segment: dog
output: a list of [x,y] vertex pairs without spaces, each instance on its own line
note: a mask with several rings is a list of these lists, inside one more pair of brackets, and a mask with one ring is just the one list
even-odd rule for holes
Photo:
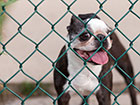
[[[121,43],[116,35],[109,26],[96,15],[93,13],[89,13],[87,14],[79,14],[78,16],[81,20],[77,19],[77,17],[73,16],[72,16],[70,24],[67,28],[68,32],[67,40],[72,43],[64,45],[61,51],[58,58],[59,59],[55,66],[56,68],[54,71],[54,83],[57,94],[59,98],[58,99],[58,105],[69,105],[69,102],[71,95],[77,91],[82,95],[84,99],[82,103],[80,104],[88,103],[88,98],[86,97],[90,94],[95,94],[99,105],[111,105],[111,95],[110,91],[112,91],[112,73],[110,69],[112,65],[117,64],[115,67],[119,73],[123,76],[127,85],[130,84],[130,80],[120,69],[120,68],[125,72],[131,77],[135,76],[134,75],[133,72],[133,68],[129,57],[126,53],[121,59],[116,62],[115,62],[114,58],[116,59],[120,57],[125,51],[125,49]],[[129,91],[131,98],[132,105],[137,105],[136,94],[134,88],[130,85],[129,90]],[[66,52],[65,52],[70,46],[70,49]],[[87,25],[83,24],[83,22],[86,23],[87,21]],[[113,57],[109,56],[110,53]],[[134,81],[133,84],[135,84]],[[106,52],[108,51],[109,53]]]

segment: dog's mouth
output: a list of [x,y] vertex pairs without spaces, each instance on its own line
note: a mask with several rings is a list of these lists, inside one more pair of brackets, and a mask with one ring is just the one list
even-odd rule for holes
[[[90,59],[88,60],[88,62],[92,62],[99,65],[103,65],[106,64],[108,61],[110,59],[108,58],[107,52],[101,49],[101,50],[100,50],[94,54],[94,53],[96,50],[93,51],[83,51],[84,50],[74,49],[83,59],[87,60],[90,57]],[[93,54],[94,54],[94,55]],[[93,56],[92,55],[93,55]]]

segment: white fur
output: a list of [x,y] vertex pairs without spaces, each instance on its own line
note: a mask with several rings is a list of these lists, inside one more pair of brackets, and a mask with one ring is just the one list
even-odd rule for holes
[[[76,78],[72,80],[71,84],[80,94],[85,95],[89,95],[90,93],[91,92],[97,87],[98,83],[98,81],[96,77],[86,68],[76,77]],[[68,79],[70,80],[81,70],[84,65],[83,63],[85,63],[81,60],[80,59],[80,58],[76,56],[73,52],[69,50],[67,54],[68,56],[68,69],[69,75]],[[87,65],[98,77],[101,71],[102,67],[101,65],[94,65],[90,63],[87,63]],[[75,94],[75,91],[71,88],[70,87],[67,91],[74,92]],[[68,86],[68,82],[64,85],[64,89],[66,89]],[[99,89],[98,87],[95,92]]]
[[88,24],[91,28],[94,33],[98,31],[101,31],[105,33],[108,31],[106,30],[111,30],[109,28],[102,20],[95,18],[96,19],[91,19],[88,23]]

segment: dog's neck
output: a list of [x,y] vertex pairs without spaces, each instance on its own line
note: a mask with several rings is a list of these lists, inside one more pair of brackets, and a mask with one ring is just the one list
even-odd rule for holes
[[[84,66],[84,61],[77,56],[73,51],[69,50],[67,53],[68,61],[68,70],[71,76],[72,75],[73,75],[80,71]],[[102,65],[95,65],[92,63],[87,62],[87,65],[85,65],[94,73],[95,73],[96,76],[100,76],[99,75],[102,69]],[[86,72],[88,72],[90,71],[86,70]],[[68,48],[67,44],[66,47],[67,48]],[[84,69],[86,68],[87,69],[86,67]]]

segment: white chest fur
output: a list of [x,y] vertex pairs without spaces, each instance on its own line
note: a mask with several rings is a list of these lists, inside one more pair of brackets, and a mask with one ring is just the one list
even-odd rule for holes
[[[71,84],[80,94],[85,95],[89,95],[90,93],[91,92],[97,87],[99,83],[98,84],[98,79],[86,68],[84,68],[74,79],[74,77],[84,66],[84,62],[79,58],[71,51],[68,51],[68,64],[69,80],[73,79],[71,83]],[[93,73],[97,76],[99,76],[100,73],[102,69],[102,66],[100,65],[94,65],[90,63],[87,63],[87,65]],[[65,90],[68,86],[68,82],[66,82],[65,86],[64,84],[64,88]],[[66,91],[71,91],[75,92],[74,91],[71,87]],[[96,92],[99,88],[99,87],[94,91]]]

